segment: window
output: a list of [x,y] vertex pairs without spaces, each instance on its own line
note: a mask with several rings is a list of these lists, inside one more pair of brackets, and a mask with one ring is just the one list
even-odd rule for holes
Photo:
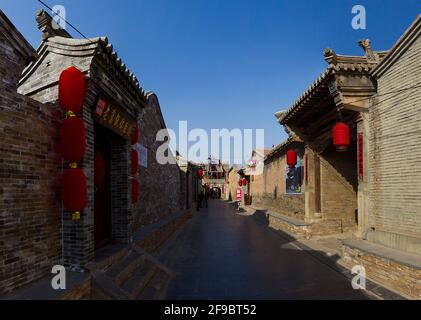
[[302,193],[302,189],[304,172],[303,163],[301,158],[300,157],[297,161],[297,165],[295,167],[291,168],[287,165],[285,171],[286,187],[286,193],[289,194],[298,194]]

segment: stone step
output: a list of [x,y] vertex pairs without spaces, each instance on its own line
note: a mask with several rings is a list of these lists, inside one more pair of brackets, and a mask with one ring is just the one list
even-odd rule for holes
[[108,277],[112,278],[116,284],[120,286],[124,284],[133,274],[137,270],[144,264],[145,260],[145,256],[142,254],[136,252],[132,252],[122,260],[116,263],[109,268],[105,273]]
[[164,272],[160,271],[157,271],[146,287],[137,298],[139,300],[156,300],[162,298],[162,294],[167,287],[170,279],[169,275]]
[[142,291],[146,288],[153,277],[158,271],[157,267],[150,261],[145,261],[145,263],[137,270],[133,273],[133,275],[127,280],[122,287],[126,292],[129,292],[133,299],[136,299]]

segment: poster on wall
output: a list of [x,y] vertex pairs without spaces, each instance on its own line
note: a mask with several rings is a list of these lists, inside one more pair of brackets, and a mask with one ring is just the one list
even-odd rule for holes
[[142,145],[138,143],[134,146],[138,154],[138,161],[139,165],[145,168],[147,168],[148,164],[148,160],[147,162],[148,156],[148,152],[147,148]]
[[303,175],[303,167],[301,159],[299,159],[297,163],[296,167],[291,168],[287,166],[286,169],[285,173],[286,191],[287,194],[297,194],[302,193]]
[[237,201],[241,201],[242,199],[242,190],[241,188],[237,188],[236,193],[236,197]]

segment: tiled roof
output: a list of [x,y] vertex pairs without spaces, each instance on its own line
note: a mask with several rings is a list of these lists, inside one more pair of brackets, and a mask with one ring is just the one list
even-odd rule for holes
[[[329,47],[324,53],[326,60],[329,64],[327,68],[308,88],[286,111],[280,111],[275,114],[282,125],[285,121],[301,109],[301,108],[319,89],[327,89],[327,81],[330,77],[330,76],[340,72],[347,72],[367,74],[377,66],[378,61],[371,61],[365,56],[354,56],[336,55]],[[383,59],[387,52],[383,51],[375,52],[379,60]]]

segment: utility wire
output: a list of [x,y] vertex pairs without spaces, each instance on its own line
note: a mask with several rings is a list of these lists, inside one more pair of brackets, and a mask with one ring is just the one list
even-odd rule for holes
[[66,23],[67,24],[73,29],[80,35],[87,40],[93,42],[88,38],[72,24],[67,20],[59,14],[53,11],[53,9],[51,7],[41,0],[36,0],[40,3],[47,8],[53,13],[59,17],[59,18],[63,19]]

